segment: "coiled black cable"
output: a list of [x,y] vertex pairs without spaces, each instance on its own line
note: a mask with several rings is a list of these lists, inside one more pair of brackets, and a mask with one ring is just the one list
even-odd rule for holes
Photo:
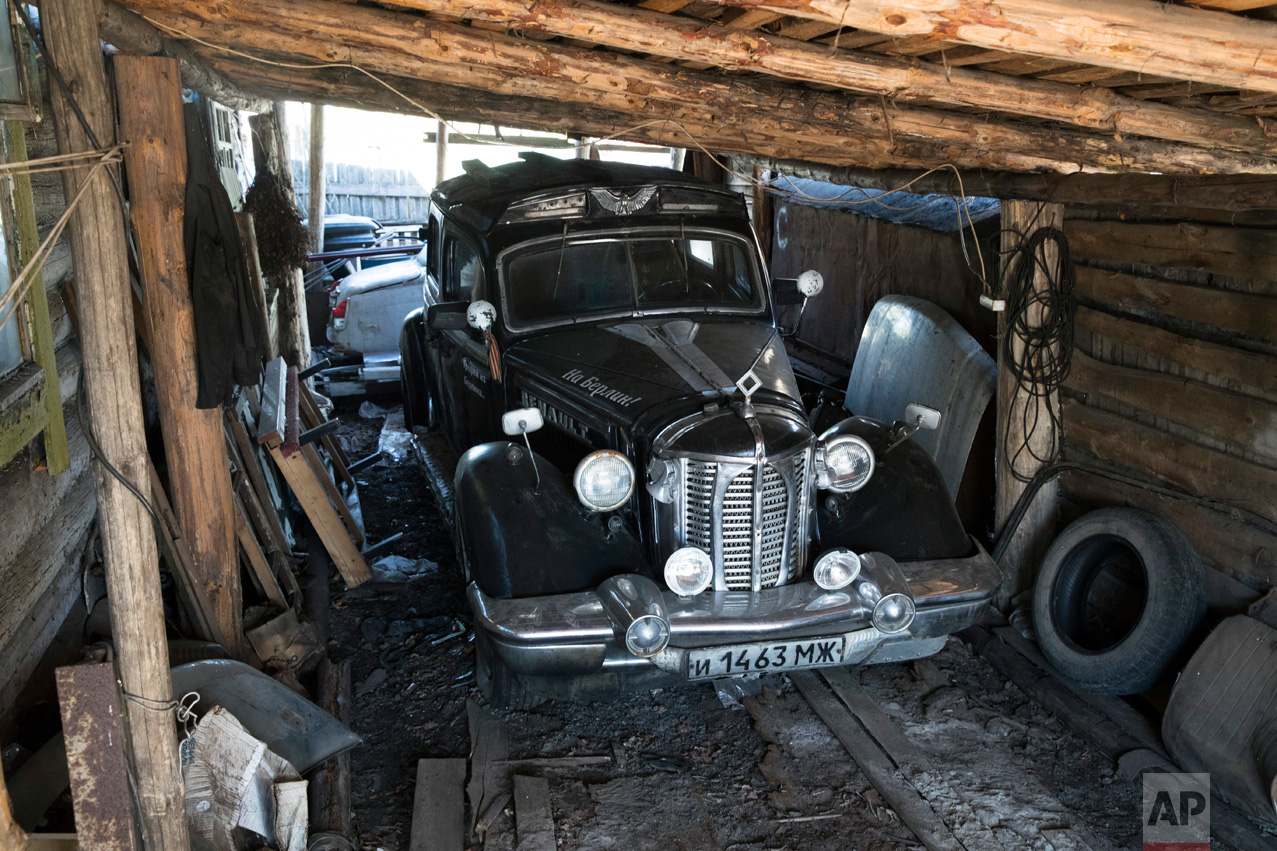
[[[1058,227],[1047,225],[1023,235],[1004,258],[1002,292],[1005,303],[1005,331],[1000,341],[1003,364],[1016,381],[1017,395],[1025,398],[1015,403],[1018,416],[1008,417],[1000,440],[1002,461],[1017,480],[1028,483],[1039,468],[1053,463],[1058,455],[1061,415],[1059,392],[1070,371],[1073,344],[1075,271],[1065,235]],[[1045,455],[1035,448],[1035,438],[1042,429],[1050,429],[1052,451]],[[1016,425],[1014,442],[1011,426]],[[1032,472],[1020,471],[1026,465]]]

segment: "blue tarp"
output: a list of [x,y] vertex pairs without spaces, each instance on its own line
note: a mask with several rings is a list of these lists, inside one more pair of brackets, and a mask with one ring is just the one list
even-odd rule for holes
[[771,187],[785,200],[802,205],[835,209],[902,224],[918,225],[942,232],[951,232],[968,225],[967,214],[975,222],[1000,214],[999,199],[967,196],[965,210],[961,210],[962,199],[955,195],[921,194],[904,191],[887,191],[844,186],[806,179],[780,176],[771,181]]

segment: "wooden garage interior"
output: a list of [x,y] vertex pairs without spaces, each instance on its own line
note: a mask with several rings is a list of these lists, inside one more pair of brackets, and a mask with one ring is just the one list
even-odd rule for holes
[[[787,345],[802,379],[837,396],[848,381],[869,312],[884,295],[923,297],[950,314],[997,365],[996,392],[977,432],[957,499],[965,527],[996,558],[1005,578],[978,651],[1110,762],[1140,750],[1168,760],[1156,731],[1175,677],[1128,701],[1074,692],[1005,620],[1026,609],[1045,549],[1073,521],[1097,507],[1137,507],[1173,522],[1204,565],[1209,610],[1177,666],[1226,618],[1277,619],[1277,137],[1277,6],[1260,0],[642,0],[218,0],[46,0],[6,7],[18,54],[20,96],[0,110],[6,286],[0,312],[12,330],[15,357],[0,364],[0,744],[17,741],[39,707],[58,706],[68,742],[104,708],[126,715],[129,747],[70,773],[81,847],[190,848],[165,635],[221,644],[227,657],[264,667],[243,612],[248,600],[296,614],[330,602],[299,552],[331,557],[349,587],[367,578],[364,533],[343,496],[358,474],[305,385],[311,357],[301,265],[267,255],[269,242],[232,192],[230,218],[251,259],[248,280],[266,334],[255,353],[274,363],[257,391],[222,408],[195,407],[196,344],[181,210],[190,204],[182,98],[198,102],[213,176],[237,184],[245,160],[292,192],[282,102],[340,106],[568,135],[584,146],[613,138],[686,150],[685,170],[743,193],[773,278],[820,270],[827,286]],[[78,669],[95,602],[109,591],[111,645],[88,658],[116,666],[122,696]],[[1211,827],[1224,848],[1272,848],[1275,829],[1217,800]],[[350,832],[349,762],[319,767],[347,796],[311,804],[311,830],[331,811],[334,833]],[[325,657],[312,695],[334,713],[351,670]],[[296,456],[278,452],[297,435],[259,430],[262,407],[318,433]],[[887,799],[926,848],[980,847],[932,833],[932,822]],[[0,786],[0,844],[20,849],[27,841]],[[109,784],[126,753],[134,788],[79,795],[80,784]],[[177,585],[182,623],[166,623],[161,597]],[[104,564],[105,585],[86,584],[86,567]],[[113,822],[113,805],[136,816]],[[1018,273],[1027,289],[1007,292]]]

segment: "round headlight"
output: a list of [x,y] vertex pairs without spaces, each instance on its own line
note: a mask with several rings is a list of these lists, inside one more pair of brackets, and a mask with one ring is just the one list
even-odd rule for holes
[[836,590],[846,586],[856,579],[859,574],[861,565],[859,556],[849,549],[839,548],[825,553],[817,560],[813,569],[813,577],[818,586],[826,590]]
[[841,493],[856,491],[865,485],[873,475],[875,464],[875,459],[873,451],[864,439],[853,435],[843,435],[829,440],[824,447],[823,458],[825,470],[819,483],[821,487]]
[[666,562],[664,570],[665,581],[670,589],[680,596],[692,596],[700,593],[710,586],[713,576],[713,566],[710,557],[702,550],[695,547],[684,547],[674,552]]
[[872,618],[874,626],[880,631],[886,633],[898,633],[908,628],[915,616],[915,604],[906,594],[894,593],[883,596],[874,607]]
[[665,649],[670,637],[669,623],[658,615],[646,615],[634,621],[626,630],[625,639],[627,649],[636,656],[645,658],[655,655]]
[[628,500],[633,492],[635,477],[633,465],[624,454],[611,450],[599,450],[588,455],[577,465],[573,480],[574,486],[582,505],[593,511],[609,511],[618,508]]

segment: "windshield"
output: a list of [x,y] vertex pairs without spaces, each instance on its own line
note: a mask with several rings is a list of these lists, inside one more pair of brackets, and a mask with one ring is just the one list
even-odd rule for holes
[[509,317],[513,325],[527,325],[596,315],[756,309],[762,307],[762,293],[745,241],[719,235],[681,234],[666,236],[618,237],[546,241],[512,251],[505,263],[503,280]]

